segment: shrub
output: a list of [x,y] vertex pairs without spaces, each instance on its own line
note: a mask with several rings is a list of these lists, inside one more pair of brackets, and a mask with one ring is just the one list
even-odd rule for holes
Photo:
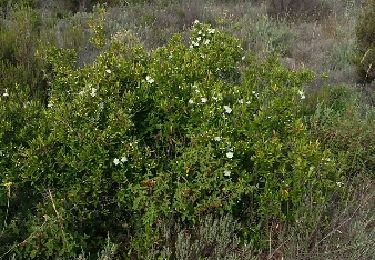
[[0,61],[0,85],[2,90],[8,89],[12,92],[17,84],[30,90],[27,91],[29,98],[38,97],[43,99],[47,88],[43,73],[45,63],[35,55],[38,49],[47,48],[51,39],[44,34],[41,33],[42,29],[42,21],[39,13],[32,9],[28,8],[13,9],[9,14],[7,18],[0,21]]
[[[244,39],[249,49],[257,52],[264,53],[268,53],[272,52],[276,53],[285,54],[296,36],[296,32],[291,27],[288,23],[284,22],[277,21],[267,16],[266,14],[258,13],[255,20],[251,15],[250,19],[254,19],[254,21],[243,22],[244,30],[248,30],[246,31]],[[250,22],[255,25],[250,27],[246,23]]]
[[[2,184],[28,192],[32,199],[25,233],[13,241],[18,259],[49,258],[58,257],[69,258],[77,255],[82,247],[93,253],[100,251],[108,233],[114,242],[121,245],[123,257],[132,255],[143,259],[145,253],[160,240],[160,233],[154,228],[169,218],[186,223],[196,223],[202,215],[232,213],[243,225],[242,238],[249,239],[258,247],[263,247],[268,225],[274,221],[293,221],[297,216],[308,215],[304,210],[304,203],[321,204],[336,188],[337,172],[333,155],[309,138],[300,105],[305,99],[302,85],[312,77],[306,70],[292,72],[286,69],[273,56],[261,63],[250,56],[246,59],[238,40],[197,21],[192,30],[190,46],[186,46],[177,34],[167,46],[148,52],[137,44],[130,48],[116,40],[97,59],[93,64],[77,70],[71,61],[75,54],[70,50],[52,49],[48,56],[53,72],[47,108],[36,102],[24,108],[22,92],[4,90],[0,102],[0,135],[7,141],[0,144],[1,157],[0,170],[5,173]],[[3,189],[1,197],[5,204],[7,189]]]
[[358,77],[360,81],[367,82],[372,82],[375,78],[375,63],[374,65],[375,57],[375,0],[368,0],[363,10],[364,10],[359,17],[357,22],[356,31],[357,45],[358,51],[356,61],[356,65]]
[[34,61],[33,52],[37,43],[37,36],[36,32],[40,24],[40,18],[37,12],[28,8],[23,8],[21,9],[12,11],[9,15],[8,19],[1,20],[0,38],[1,42],[0,53],[0,57],[3,63],[7,63],[13,65],[18,64],[30,71]]
[[171,221],[163,224],[162,229],[163,238],[155,248],[151,250],[147,259],[156,259],[157,255],[164,259],[255,259],[251,246],[248,244],[243,244],[238,234],[242,227],[231,215],[226,215],[219,218],[211,215],[207,215],[198,223],[191,227],[186,227],[182,224]]
[[12,1],[6,0],[0,0],[0,8],[5,14],[13,8],[16,7],[24,7],[22,6],[35,7],[36,5],[36,1],[34,0],[16,0]]
[[330,148],[337,156],[343,158],[340,160],[341,168],[345,173],[347,177],[351,177],[363,174],[372,176],[375,169],[375,159],[374,155],[375,149],[375,142],[374,144],[375,132],[373,128],[375,117],[373,108],[367,106],[363,101],[363,96],[355,90],[348,87],[331,87],[321,91],[320,96],[320,100],[312,117],[312,129],[315,136],[323,142],[325,146]]
[[325,0],[267,0],[267,11],[270,16],[277,17],[282,17],[297,18],[301,17],[307,19],[320,19],[327,16],[332,12],[332,8],[329,3]]

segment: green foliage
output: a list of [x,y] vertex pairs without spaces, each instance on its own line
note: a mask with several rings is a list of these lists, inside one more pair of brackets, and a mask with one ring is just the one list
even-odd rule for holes
[[46,85],[44,81],[44,62],[35,56],[36,50],[41,46],[48,47],[48,40],[42,36],[40,32],[41,28],[41,18],[38,12],[29,8],[22,8],[11,11],[7,18],[0,21],[0,82],[0,89],[5,90],[16,91],[17,86],[22,85],[22,94],[27,93],[29,98],[36,97],[43,99],[46,89]]
[[31,7],[35,7],[36,5],[36,0],[0,0],[0,9],[2,9],[2,11],[16,7],[24,7],[26,6]]
[[356,28],[357,46],[358,50],[356,60],[356,67],[359,80],[366,82],[372,82],[375,78],[375,63],[374,65],[375,57],[375,0],[367,0],[366,4],[361,14],[358,19]]
[[351,177],[359,175],[373,175],[375,168],[375,159],[374,155],[375,143],[374,145],[375,132],[373,128],[375,117],[374,110],[366,105],[363,101],[363,96],[354,90],[347,87],[330,87],[321,91],[318,96],[319,101],[312,119],[312,130],[317,138],[324,141],[325,146],[329,147],[337,156],[339,159],[340,168],[347,177]]
[[22,9],[11,12],[7,20],[1,20],[1,40],[0,55],[2,63],[15,64],[17,63],[25,66],[31,66],[33,58],[33,51],[30,51],[35,47],[37,40],[35,32],[38,28],[40,21],[38,13],[33,10],[28,8]]
[[94,13],[95,14],[92,18],[89,23],[90,28],[92,31],[92,36],[91,41],[94,46],[99,49],[103,48],[105,44],[105,32],[104,28],[105,16],[105,11],[104,7],[100,6],[97,6]]
[[136,44],[130,47],[115,39],[92,65],[77,70],[72,62],[75,53],[70,50],[51,49],[48,56],[52,71],[47,108],[39,102],[27,103],[27,91],[4,90],[0,102],[0,136],[7,141],[0,144],[0,151],[7,156],[1,157],[0,171],[5,173],[0,183],[26,190],[35,199],[30,210],[33,214],[27,219],[29,235],[14,241],[18,259],[52,258],[57,257],[70,258],[78,254],[82,246],[91,252],[99,252],[109,232],[115,242],[123,245],[121,254],[132,252],[140,258],[159,240],[161,234],[154,227],[169,218],[194,223],[208,213],[231,213],[238,217],[244,226],[241,237],[252,240],[257,247],[264,247],[265,229],[271,220],[290,221],[305,214],[304,202],[319,204],[325,201],[336,188],[337,172],[332,154],[310,138],[303,120],[301,105],[304,101],[303,85],[311,78],[310,72],[304,70],[293,72],[286,69],[273,57],[261,62],[250,56],[246,58],[238,40],[197,21],[191,33],[190,45],[186,46],[180,36],[174,36],[168,45],[149,52]]

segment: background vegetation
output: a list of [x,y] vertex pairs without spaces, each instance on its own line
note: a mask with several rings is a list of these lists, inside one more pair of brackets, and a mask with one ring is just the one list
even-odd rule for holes
[[1,0],[0,30],[0,259],[372,259],[374,255],[375,225],[374,182],[375,156],[374,64],[375,58],[375,2],[350,0],[222,1],[180,0],[140,1],[76,1]]

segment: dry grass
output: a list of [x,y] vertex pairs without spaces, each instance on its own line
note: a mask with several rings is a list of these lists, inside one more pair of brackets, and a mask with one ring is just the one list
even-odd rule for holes
[[[285,254],[285,259],[309,259],[313,260],[334,259],[348,260],[357,259],[372,259],[375,255],[375,248],[372,246],[375,242],[375,183],[367,178],[366,183],[358,184],[354,184],[349,189],[348,197],[343,205],[339,206],[333,201],[331,205],[325,209],[321,209],[316,220],[315,225],[311,232],[304,231],[303,225],[293,225],[284,241],[281,245]],[[324,217],[330,217],[330,221],[326,224]],[[304,223],[304,219],[301,219],[301,223]]]
[[285,17],[289,19],[294,19],[298,18],[301,19],[314,21],[315,20],[321,20],[328,16],[333,11],[333,7],[330,1],[324,0],[267,0],[267,15],[274,17]]
[[[268,231],[270,239],[266,240],[269,245],[268,249],[259,252],[250,245],[243,244],[238,237],[238,232],[242,225],[229,215],[221,218],[210,216],[203,217],[200,222],[189,228],[173,221],[165,221],[161,228],[163,240],[144,255],[144,259],[231,259],[248,260],[252,259],[267,260],[357,260],[367,260],[374,259],[375,251],[373,245],[375,241],[375,183],[368,178],[358,179],[352,183],[345,183],[348,193],[342,197],[338,196],[332,199],[331,203],[320,208],[306,204],[307,212],[293,223],[285,224],[278,223],[271,226]],[[116,251],[119,247],[108,243],[108,248],[103,251],[113,256],[104,259],[115,259]]]

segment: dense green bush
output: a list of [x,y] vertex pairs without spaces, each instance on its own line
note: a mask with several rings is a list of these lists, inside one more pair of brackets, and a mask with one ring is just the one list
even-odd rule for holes
[[[59,256],[67,259],[76,255],[84,248],[92,252],[98,252],[109,234],[112,240],[121,245],[121,254],[132,254],[142,258],[149,248],[159,241],[160,235],[155,228],[168,218],[184,221],[187,225],[210,213],[218,214],[233,213],[243,224],[242,236],[262,248],[268,224],[273,221],[286,222],[307,214],[304,209],[304,203],[318,205],[324,202],[337,187],[338,174],[332,154],[310,138],[303,120],[301,105],[305,100],[303,86],[312,76],[305,70],[293,72],[286,69],[273,57],[261,62],[250,56],[246,58],[238,40],[197,21],[192,30],[189,46],[177,35],[165,46],[149,52],[125,37],[116,38],[92,65],[77,70],[73,61],[75,54],[72,50],[51,49],[47,56],[52,69],[48,103],[46,107],[38,101],[28,101],[27,89],[19,85],[15,88],[3,89],[0,104],[0,137],[5,141],[0,143],[0,171],[4,173],[2,179],[1,202],[5,209],[8,200],[20,205],[0,212],[7,220],[4,232],[10,237],[5,244],[9,247],[13,244],[17,259],[47,259]],[[16,222],[21,205],[30,212],[22,221],[28,226],[16,233],[8,222]],[[19,196],[26,192],[33,200],[21,201]]]
[[358,73],[359,80],[366,82],[372,82],[375,78],[375,0],[367,0],[366,4],[361,14],[358,19],[356,29],[357,45],[358,51],[356,61],[357,75]]

